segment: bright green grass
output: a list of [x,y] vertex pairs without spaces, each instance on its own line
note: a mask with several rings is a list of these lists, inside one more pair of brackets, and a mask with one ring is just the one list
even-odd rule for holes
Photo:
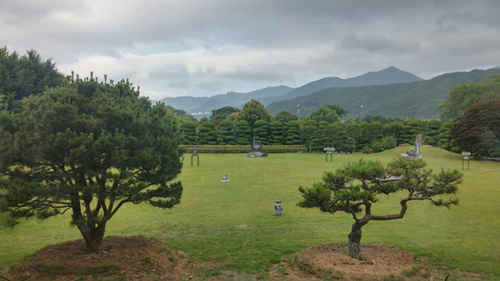
[[[288,254],[300,251],[312,245],[335,242],[346,242],[352,219],[349,215],[340,213],[333,215],[321,213],[318,209],[305,209],[295,206],[301,197],[298,186],[309,186],[316,181],[320,181],[324,171],[333,170],[348,162],[361,158],[387,163],[409,148],[399,148],[378,154],[334,156],[334,162],[325,162],[325,154],[273,154],[266,158],[249,158],[242,154],[200,154],[200,166],[191,166],[190,158],[186,157],[182,174],[178,177],[184,187],[182,202],[171,210],[163,210],[146,205],[127,205],[108,223],[107,235],[141,235],[156,238],[172,248],[186,252],[192,257],[221,262],[222,266],[253,274],[264,274],[272,264],[280,261]],[[405,218],[401,220],[372,222],[363,228],[363,243],[388,244],[426,258],[431,264],[484,274],[485,278],[500,279],[500,174],[500,162],[471,161],[469,170],[464,171],[464,180],[457,195],[461,204],[450,209],[434,207],[427,202],[411,202]],[[69,225],[69,215],[42,221],[30,220],[14,229],[0,228],[0,267],[33,253],[47,245],[80,238],[77,230]],[[437,172],[441,167],[461,169],[461,156],[436,148],[422,147],[421,152],[429,166]],[[373,209],[373,213],[382,215],[398,211],[400,196],[383,196]],[[284,216],[273,217],[275,199],[283,200]],[[231,182],[219,181],[226,172]]]

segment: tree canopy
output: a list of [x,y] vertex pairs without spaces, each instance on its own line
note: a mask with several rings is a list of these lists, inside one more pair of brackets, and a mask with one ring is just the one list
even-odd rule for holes
[[441,119],[446,120],[454,120],[466,110],[470,106],[475,103],[491,100],[500,99],[500,75],[493,75],[484,83],[479,84],[477,83],[468,83],[459,85],[451,90],[447,99],[437,108],[441,113]]
[[284,123],[289,123],[287,122],[298,120],[299,118],[295,115],[291,113],[286,111],[282,111],[277,114],[276,115],[273,119],[276,121],[278,121]]
[[451,128],[451,133],[456,145],[463,150],[469,151],[476,155],[483,156],[491,156],[500,157],[500,99],[490,101],[473,104],[465,111],[463,115],[459,116],[456,123]]
[[237,113],[236,121],[244,120],[248,122],[251,128],[253,128],[254,123],[258,120],[262,119],[267,121],[270,122],[272,117],[271,116],[271,115],[263,105],[259,101],[255,99],[252,99],[246,103],[243,107],[241,111]]
[[[448,207],[459,202],[456,198],[445,199],[442,195],[451,195],[457,191],[457,185],[461,182],[462,174],[456,170],[442,170],[437,174],[432,174],[432,169],[425,169],[425,163],[421,159],[413,160],[407,160],[400,158],[390,163],[385,169],[381,163],[377,162],[360,160],[349,164],[332,172],[325,172],[322,182],[317,182],[307,188],[300,186],[299,190],[304,198],[297,205],[306,208],[319,208],[320,211],[333,214],[339,211],[350,214],[354,218],[354,223],[348,236],[349,240],[349,254],[352,258],[361,259],[360,244],[362,235],[361,228],[371,221],[382,221],[400,219],[404,217],[410,201],[430,201],[433,205]],[[387,195],[396,193],[404,197],[400,201],[400,211],[395,213],[383,215],[375,214],[373,204],[377,202],[377,195]],[[406,195],[398,192],[403,190]]]
[[311,113],[307,118],[309,120],[315,120],[316,122],[325,121],[332,123],[339,121],[341,117],[345,116],[348,112],[348,111],[342,108],[335,104],[332,104],[325,106],[317,109],[312,112]]
[[226,106],[221,108],[212,110],[212,114],[210,117],[211,120],[223,120],[233,113],[237,112],[241,111],[240,110],[234,107],[230,106]]
[[39,94],[43,92],[46,87],[53,87],[61,85],[67,82],[63,75],[58,72],[51,59],[43,60],[39,54],[34,50],[27,51],[25,55],[20,56],[15,52],[10,53],[6,47],[2,47],[0,51],[0,109],[5,108],[9,110],[20,110],[22,98],[35,94]]
[[22,218],[36,217],[44,218],[70,211],[72,215],[72,224],[76,225],[86,242],[88,252],[100,252],[106,224],[124,204],[145,202],[159,208],[170,208],[180,202],[182,187],[180,182],[169,183],[180,173],[182,165],[178,146],[180,138],[176,119],[164,104],[152,106],[148,98],[141,98],[129,81],[122,81],[114,85],[100,84],[91,80],[87,82],[81,81],[62,87],[47,90],[41,95],[33,95],[25,99],[20,113],[2,112],[0,126],[0,212],[6,213],[9,224],[14,225]]

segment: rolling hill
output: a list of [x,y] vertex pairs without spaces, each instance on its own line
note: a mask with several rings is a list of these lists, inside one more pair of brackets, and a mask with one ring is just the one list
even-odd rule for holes
[[292,99],[297,97],[309,95],[320,90],[335,87],[348,87],[359,86],[382,85],[400,83],[406,83],[420,81],[424,80],[410,73],[392,66],[380,71],[367,73],[353,78],[343,79],[336,77],[329,77],[314,81],[293,90],[283,95],[274,97],[266,98],[259,100],[266,106],[270,104],[270,103],[284,100]]
[[327,77],[306,84],[296,89],[285,86],[269,87],[247,93],[229,92],[225,94],[217,95],[210,97],[183,97],[165,98],[160,101],[179,109],[182,109],[198,118],[207,117],[211,115],[211,111],[225,106],[232,106],[240,109],[245,103],[251,99],[256,99],[266,106],[273,102],[291,99],[302,96],[308,95],[320,90],[333,87],[365,86],[370,85],[379,85],[421,81],[424,80],[410,73],[391,66],[380,71],[367,73],[353,78],[343,79],[336,77]]
[[381,115],[389,117],[416,118],[426,119],[431,118],[438,118],[438,113],[436,109],[448,96],[450,90],[460,84],[472,82],[477,83],[485,81],[489,75],[500,74],[500,69],[491,69],[487,70],[475,70],[468,72],[459,72],[444,74],[428,80],[414,82],[374,86],[331,88],[321,90],[309,95],[272,103],[266,107],[273,116],[282,111],[287,111],[300,117],[305,117],[317,108],[334,103],[351,112],[345,117],[349,118],[369,115]]

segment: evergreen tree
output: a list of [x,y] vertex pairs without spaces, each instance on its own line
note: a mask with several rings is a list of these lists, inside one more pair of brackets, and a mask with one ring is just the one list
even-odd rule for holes
[[284,128],[283,123],[278,121],[275,121],[270,124],[270,143],[278,145],[279,144],[283,144],[285,143],[284,132]]
[[453,147],[455,147],[452,135],[451,134],[451,128],[454,124],[455,123],[450,121],[448,122],[444,122],[439,129],[440,132],[438,136],[437,135],[438,141],[438,146],[446,150],[452,150]]
[[21,108],[21,100],[25,97],[35,94],[40,94],[44,91],[46,87],[54,87],[64,85],[68,83],[64,76],[57,71],[55,64],[49,59],[44,61],[41,57],[35,50],[30,50],[24,55],[20,57],[16,52],[10,53],[5,46],[0,49],[0,94],[2,106],[10,110],[19,111]]
[[403,126],[402,131],[397,142],[400,143],[414,144],[417,136],[418,135],[420,134],[420,122],[416,120],[413,119],[408,121]]
[[249,123],[245,120],[241,120],[236,123],[236,129],[235,133],[236,137],[236,143],[239,145],[250,145],[252,140],[251,137],[251,131]]
[[[344,168],[340,168],[333,172],[325,172],[322,182],[313,183],[312,187],[298,187],[304,198],[297,205],[306,208],[317,208],[322,212],[334,214],[339,211],[344,212],[354,219],[349,236],[349,256],[356,259],[363,259],[360,248],[363,227],[371,221],[385,221],[399,219],[404,217],[408,207],[408,203],[412,201],[429,201],[435,206],[448,206],[459,203],[456,198],[445,198],[444,196],[456,193],[458,185],[461,181],[462,175],[458,170],[448,171],[442,170],[437,174],[432,174],[432,170],[425,169],[425,164],[421,159],[410,161],[400,158],[395,160],[385,168],[378,162],[366,161],[362,160],[348,164]],[[385,215],[375,214],[375,204],[379,201],[377,196],[398,195],[405,193],[399,202],[400,206],[399,212]],[[393,176],[396,180],[387,180]]]
[[195,122],[189,121],[185,121],[181,123],[180,130],[182,133],[182,144],[189,144],[187,145],[195,144],[197,143],[196,126]]
[[441,125],[441,123],[437,120],[434,119],[427,122],[425,133],[424,143],[432,146],[436,146],[438,143],[438,136],[440,133],[439,129]]
[[72,224],[78,228],[86,243],[88,252],[99,253],[102,249],[102,243],[107,223],[124,204],[146,202],[155,207],[170,208],[181,202],[182,186],[180,182],[169,184],[181,171],[182,164],[180,160],[181,152],[178,147],[181,138],[176,119],[163,104],[152,106],[149,100],[141,97],[128,81],[122,81],[114,85],[99,84],[92,80],[46,90],[42,95],[32,95],[24,99],[21,113],[0,112],[0,212],[5,214],[8,223],[15,226],[21,218],[33,217],[44,218],[71,211]]
[[291,121],[286,124],[286,138],[285,144],[290,145],[298,145],[302,144],[300,133],[300,129],[299,125],[297,121]]
[[269,142],[269,123],[265,120],[257,120],[254,124],[253,134],[253,138],[260,141],[264,144],[268,144]]
[[220,145],[224,145],[226,144],[233,145],[235,144],[235,140],[233,127],[233,123],[227,119],[223,119],[219,124],[219,126],[217,132],[217,143]]
[[204,144],[215,145],[217,144],[216,140],[217,134],[215,130],[215,124],[210,121],[206,121],[201,124],[201,125],[199,129],[199,140],[200,144]]

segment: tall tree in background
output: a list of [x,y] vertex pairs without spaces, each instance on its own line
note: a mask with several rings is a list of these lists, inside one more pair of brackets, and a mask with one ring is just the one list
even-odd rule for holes
[[278,113],[273,119],[280,122],[285,123],[290,122],[288,121],[293,121],[298,120],[298,117],[289,112],[286,111],[282,111]]
[[258,100],[252,99],[246,103],[243,107],[241,111],[237,113],[237,121],[243,120],[247,121],[252,130],[254,126],[254,123],[258,120],[262,119],[268,122],[270,122],[272,118],[271,114],[267,110]]
[[97,252],[101,250],[107,223],[124,204],[145,202],[159,208],[171,208],[180,202],[182,187],[180,182],[170,183],[181,171],[182,164],[180,160],[181,152],[178,147],[180,136],[176,119],[163,104],[152,106],[148,98],[140,98],[138,93],[127,80],[113,85],[99,84],[92,80],[46,90],[43,95],[32,95],[23,101],[23,110],[19,113],[2,112],[0,126],[0,212],[5,213],[9,224],[14,225],[22,218],[32,217],[45,218],[70,211],[72,215],[72,224],[76,225],[85,240],[88,252]]
[[311,113],[307,118],[309,120],[313,120],[317,122],[324,121],[328,121],[326,122],[333,123],[339,121],[341,117],[345,116],[348,112],[348,111],[334,104],[331,104],[317,109],[312,112]]
[[467,109],[463,115],[459,116],[456,123],[451,128],[451,134],[455,142],[455,144],[463,150],[469,151],[476,155],[483,156],[489,156],[500,157],[500,99],[474,104]]
[[35,94],[40,94],[44,91],[46,87],[54,87],[62,85],[68,82],[63,75],[58,72],[54,64],[50,59],[44,60],[41,57],[35,50],[29,50],[24,56],[19,56],[16,52],[10,53],[6,47],[0,48],[0,102],[5,109],[19,111],[21,107],[21,102],[22,98]]
[[[306,208],[319,208],[320,211],[333,214],[339,211],[349,214],[355,220],[348,235],[349,245],[349,256],[358,259],[362,259],[360,248],[360,243],[362,236],[361,228],[371,221],[383,221],[401,219],[405,216],[409,201],[430,201],[433,205],[448,207],[459,202],[454,198],[444,199],[442,195],[451,195],[457,191],[457,186],[461,181],[462,175],[458,170],[448,171],[441,170],[440,174],[432,174],[432,170],[425,169],[425,163],[420,159],[411,161],[400,158],[395,160],[385,168],[378,162],[366,161],[353,162],[342,168],[337,169],[335,173],[326,172],[323,177],[323,182],[315,182],[311,188],[300,187],[298,191],[302,192],[303,200],[299,202],[298,206]],[[400,209],[398,213],[383,215],[374,214],[373,204],[377,202],[378,195],[400,194],[399,191],[407,193],[400,201]],[[395,181],[389,179],[400,179]],[[390,178],[394,176],[400,178]]]
[[454,120],[461,114],[471,105],[475,103],[491,100],[500,99],[500,75],[494,75],[484,83],[480,84],[474,83],[469,83],[460,85],[452,89],[447,100],[440,105],[438,109],[441,113],[441,120]]
[[213,121],[216,120],[217,123],[222,120],[226,119],[231,114],[239,112],[240,110],[234,107],[230,106],[226,106],[221,108],[212,110],[212,114],[209,119]]

